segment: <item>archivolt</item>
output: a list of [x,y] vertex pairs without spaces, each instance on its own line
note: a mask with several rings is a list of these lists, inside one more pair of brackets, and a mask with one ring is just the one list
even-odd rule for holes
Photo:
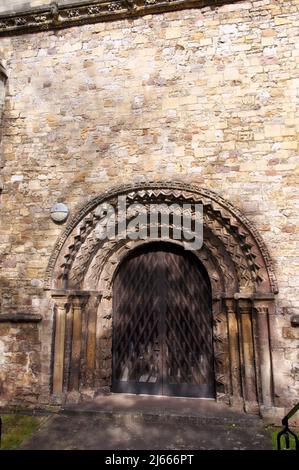
[[229,296],[237,292],[278,293],[277,284],[272,263],[267,248],[253,225],[243,214],[215,192],[179,182],[145,182],[137,184],[122,186],[107,192],[87,202],[74,216],[57,242],[49,262],[46,274],[45,288],[52,289],[99,290],[108,288],[103,286],[103,278],[108,279],[107,269],[113,270],[112,265],[117,265],[124,252],[135,247],[137,242],[125,240],[120,236],[115,240],[99,240],[95,232],[98,219],[96,212],[97,207],[104,202],[115,205],[119,195],[126,195],[129,203],[136,202],[146,205],[156,203],[201,203],[204,208],[204,247],[196,254],[206,266],[212,283],[213,295],[222,293]]

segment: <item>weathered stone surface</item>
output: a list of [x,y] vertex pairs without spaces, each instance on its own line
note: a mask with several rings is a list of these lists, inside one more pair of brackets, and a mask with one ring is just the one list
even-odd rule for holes
[[[70,3],[80,3],[80,0],[72,1],[74,0],[57,0],[54,2],[51,0],[1,0],[0,11],[1,14],[12,12],[25,10],[29,10],[32,8],[44,6],[48,6],[52,3],[57,3],[58,5],[62,5]],[[81,0],[83,2],[85,0]]]
[[[134,19],[88,25],[68,29],[0,39],[1,57],[8,76],[2,136],[0,230],[1,273],[0,277],[1,313],[24,312],[42,314],[42,325],[0,325],[0,340],[4,353],[1,357],[2,400],[35,400],[40,392],[44,398],[49,392],[53,313],[49,295],[42,290],[46,268],[55,243],[63,228],[50,221],[49,212],[54,202],[66,202],[73,215],[82,203],[117,184],[145,180],[179,179],[216,191],[242,211],[254,223],[264,240],[275,263],[279,289],[277,315],[270,316],[274,367],[281,406],[288,406],[298,398],[297,335],[290,325],[290,316],[299,312],[298,265],[298,73],[299,51],[296,42],[299,31],[299,6],[296,0],[287,2],[263,0],[228,4],[219,7],[180,11]],[[19,330],[27,337],[15,343]]]
[[28,405],[33,405],[37,403],[40,392],[40,345],[38,329],[35,324],[22,324],[22,326],[14,326],[4,325],[0,323],[0,361],[1,365],[0,370],[0,407],[8,404],[13,405],[22,405],[25,403]]
[[220,450],[271,449],[271,439],[259,417],[247,415],[239,412],[232,412],[231,408],[204,400],[190,400],[182,398],[163,397],[163,409],[160,397],[115,396],[90,397],[90,402],[75,404],[70,404],[59,414],[54,416],[28,441],[23,445],[22,449],[106,449],[164,449],[175,450],[198,449],[202,450],[215,449]]

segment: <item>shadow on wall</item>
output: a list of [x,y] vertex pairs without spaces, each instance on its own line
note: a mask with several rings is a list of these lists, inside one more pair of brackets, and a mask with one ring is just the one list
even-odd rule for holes
[[[2,151],[2,144],[1,146],[2,138],[2,121],[4,105],[6,86],[7,77],[6,72],[0,61],[0,207],[1,205],[1,196],[3,189],[3,181],[1,175],[1,171],[4,165],[4,161]],[[0,298],[0,309],[1,307],[1,296]],[[1,288],[1,284],[0,282],[0,286]]]
[[[5,93],[6,89],[6,85],[7,77],[6,72],[0,61],[0,143],[1,145],[2,135],[2,118],[4,106]],[[3,166],[2,153],[2,149],[0,147],[0,170]],[[0,183],[0,192],[2,189],[2,183]]]

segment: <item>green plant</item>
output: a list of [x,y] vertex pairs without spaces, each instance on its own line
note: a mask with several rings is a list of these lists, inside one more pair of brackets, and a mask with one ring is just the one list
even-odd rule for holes
[[23,415],[13,414],[11,415],[2,415],[2,435],[1,450],[13,450],[19,448],[22,442],[30,436],[39,426],[44,418],[33,416],[25,416]]
[[[269,429],[271,433],[272,443],[273,449],[277,450],[277,435],[281,430],[281,428],[271,428]],[[285,446],[285,441],[284,437],[282,437],[281,442],[281,449],[284,450],[295,450],[295,440],[291,435],[290,438],[290,449],[286,449]],[[298,437],[299,439],[299,433],[297,433]]]

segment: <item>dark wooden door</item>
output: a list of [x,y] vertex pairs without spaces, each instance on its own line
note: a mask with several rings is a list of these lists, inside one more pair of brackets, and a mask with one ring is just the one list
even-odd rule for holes
[[115,279],[113,299],[114,321],[113,350],[113,376],[112,391],[119,392],[184,396],[214,397],[213,353],[211,309],[211,293],[210,284],[204,269],[194,256],[190,253],[166,244],[151,244],[145,249],[136,252],[122,263]]

